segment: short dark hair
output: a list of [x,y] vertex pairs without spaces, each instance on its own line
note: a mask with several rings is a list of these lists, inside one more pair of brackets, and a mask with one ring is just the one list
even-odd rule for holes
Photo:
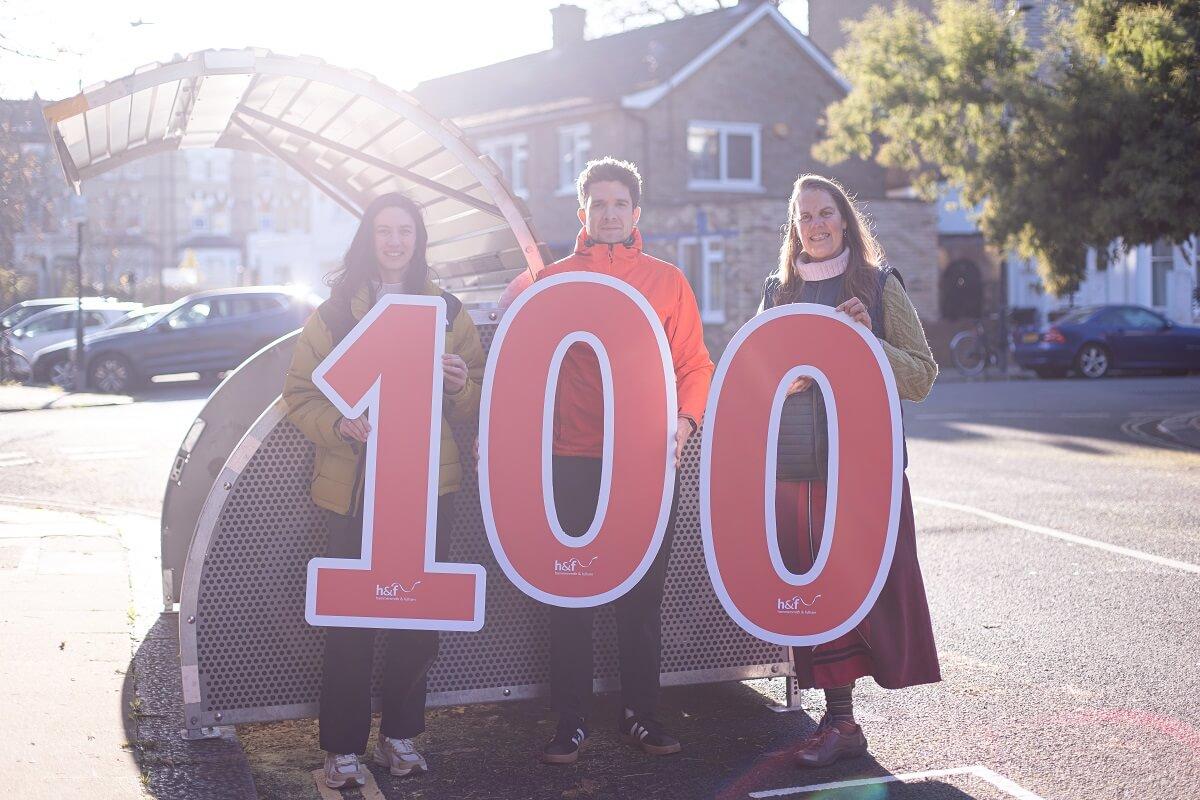
[[608,156],[600,159],[589,161],[577,179],[577,191],[580,207],[585,208],[589,188],[592,183],[600,181],[617,181],[625,185],[629,190],[633,207],[639,207],[642,190],[642,179],[635,164]]

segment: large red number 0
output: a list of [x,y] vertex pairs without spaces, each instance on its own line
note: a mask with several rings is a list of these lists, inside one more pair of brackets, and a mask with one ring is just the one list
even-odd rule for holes
[[313,373],[313,380],[346,418],[355,418],[369,410],[372,430],[367,443],[362,547],[360,559],[316,558],[308,566],[306,619],[311,625],[476,631],[484,625],[485,570],[477,564],[440,564],[434,559],[443,377],[440,362],[445,336],[446,304],[440,297],[387,296],[374,306]]
[[[673,441],[677,417],[675,382],[663,326],[644,297],[628,284],[602,274],[568,273],[541,280],[521,294],[500,323],[489,354],[481,406],[480,453],[480,492],[485,525],[496,559],[509,579],[526,594],[544,603],[569,607],[593,607],[621,597],[645,574],[662,544],[674,489]],[[554,504],[551,451],[555,393],[562,360],[570,346],[591,348],[596,354],[604,397],[604,453],[598,509],[590,529],[578,537],[568,536],[560,525]]]
[[[714,375],[706,416],[701,465],[701,520],[707,565],[717,594],[728,613],[746,630],[767,641],[794,646],[826,643],[853,629],[868,613],[886,580],[895,546],[900,508],[902,449],[899,401],[891,368],[877,339],[864,327],[846,322],[846,317],[823,305],[797,304],[771,309],[748,322],[731,341]],[[777,432],[786,389],[799,374],[812,377],[821,388],[827,406],[829,453],[827,511],[822,543],[811,570],[798,576],[783,565],[777,541],[774,500]]]

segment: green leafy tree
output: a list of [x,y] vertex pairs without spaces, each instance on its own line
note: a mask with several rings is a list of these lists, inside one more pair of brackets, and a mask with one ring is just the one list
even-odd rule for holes
[[1118,0],[1082,0],[1060,17],[1051,16],[1041,50],[1027,46],[1020,16],[996,11],[990,0],[937,0],[931,19],[902,4],[887,12],[877,9],[849,27],[848,44],[834,59],[853,87],[848,96],[827,109],[826,138],[814,148],[815,156],[832,164],[855,155],[910,172],[919,193],[932,200],[943,181],[958,186],[964,203],[979,209],[979,225],[990,243],[1038,259],[1045,285],[1057,295],[1075,291],[1084,275],[1087,247],[1106,248],[1118,237],[1127,245],[1151,243],[1162,237],[1181,243],[1200,228],[1200,58],[1200,0],[1164,0],[1155,3]]

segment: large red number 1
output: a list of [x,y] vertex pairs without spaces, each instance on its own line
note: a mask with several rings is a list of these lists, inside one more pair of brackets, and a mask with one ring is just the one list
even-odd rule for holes
[[[901,498],[902,446],[899,401],[891,368],[877,339],[866,328],[823,305],[796,304],[771,309],[748,322],[731,341],[715,373],[707,406],[701,465],[701,522],[707,564],[716,592],[727,612],[746,630],[763,639],[785,645],[818,645],[851,631],[870,611],[889,573],[897,533]],[[798,375],[810,375],[821,388],[827,409],[829,453],[826,517],[821,547],[810,570],[801,576],[786,569],[778,546],[774,506],[777,434],[787,388]]]
[[478,631],[484,624],[485,571],[480,565],[439,563],[434,559],[443,377],[439,359],[444,350],[446,306],[441,297],[389,296],[379,302],[313,372],[313,380],[347,419],[369,412],[372,430],[367,442],[362,546],[360,559],[317,558],[308,563],[306,619],[312,625],[331,626]]
[[[521,294],[501,322],[494,337],[485,375],[481,411],[479,484],[485,527],[497,561],[511,582],[528,595],[544,603],[568,607],[588,607],[610,602],[630,590],[649,568],[663,541],[674,489],[673,448],[677,414],[674,374],[665,334],[657,315],[643,296],[626,283],[602,274],[574,272],[539,280]],[[568,536],[560,524],[554,502],[551,451],[558,375],[564,358],[571,347],[588,347],[595,353],[603,399],[603,454],[598,506],[590,529],[577,537]]]

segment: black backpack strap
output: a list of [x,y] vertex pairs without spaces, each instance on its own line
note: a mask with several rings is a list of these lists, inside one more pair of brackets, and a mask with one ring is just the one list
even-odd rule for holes
[[884,301],[884,290],[889,276],[894,276],[903,288],[905,286],[901,273],[890,265],[885,265],[878,272],[878,288],[875,307],[868,310],[872,317],[874,331],[881,340],[886,336]]
[[445,291],[441,291],[441,296],[446,304],[446,331],[448,332],[452,330],[454,322],[462,309],[463,305],[462,301],[452,294]]
[[333,347],[337,346],[353,328],[357,322],[352,313],[349,298],[336,295],[326,300],[319,305],[317,311],[330,334]]

